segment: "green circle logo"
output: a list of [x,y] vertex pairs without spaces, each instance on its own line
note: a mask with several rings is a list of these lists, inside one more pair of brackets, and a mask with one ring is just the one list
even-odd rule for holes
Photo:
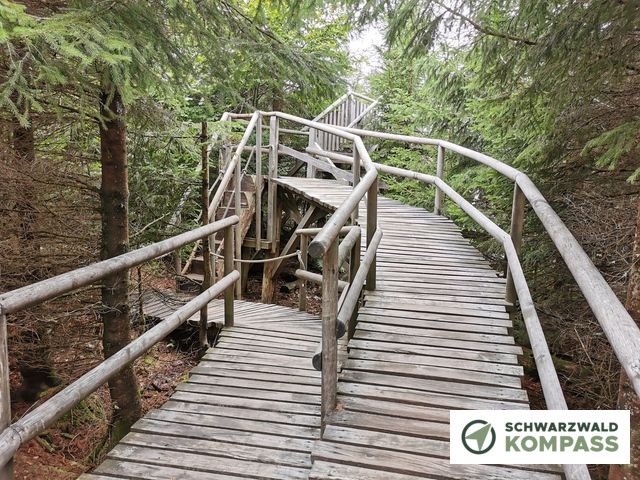
[[464,428],[462,432],[462,442],[464,446],[470,453],[479,455],[487,452],[495,445],[496,439],[496,434],[491,424],[483,420],[475,420],[468,423]]

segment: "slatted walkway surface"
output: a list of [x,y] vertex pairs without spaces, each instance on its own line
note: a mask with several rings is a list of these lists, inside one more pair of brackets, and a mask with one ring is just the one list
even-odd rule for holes
[[[236,301],[236,325],[222,332],[218,343],[191,372],[189,380],[179,385],[176,392],[162,408],[150,412],[133,426],[132,432],[108,454],[108,458],[91,474],[80,477],[87,480],[114,478],[162,480],[177,479],[207,480],[249,478],[286,479],[307,479],[311,466],[310,450],[320,435],[320,373],[313,369],[311,359],[322,334],[318,317],[284,307]],[[218,321],[223,309],[219,299],[210,305],[211,321]]]
[[[449,409],[529,409],[527,396],[521,385],[522,370],[517,361],[522,349],[515,345],[504,298],[505,283],[448,219],[380,196],[378,220],[384,235],[378,251],[377,290],[367,294],[338,384],[338,408],[330,418],[320,441],[320,374],[312,369],[311,357],[321,337],[318,318],[283,307],[238,302],[235,327],[223,331],[221,339],[165,406],[148,414],[116,448],[89,479],[103,478],[196,479],[266,478],[361,479],[561,479],[558,466],[486,466],[449,464]],[[280,178],[277,184],[329,210],[338,207],[352,188],[325,180]]]
[[[561,478],[557,466],[530,466],[522,468],[449,464],[449,409],[529,409],[527,395],[521,387],[522,368],[518,364],[518,357],[522,352],[509,332],[511,324],[504,299],[505,283],[449,219],[380,196],[378,200],[378,225],[384,231],[377,258],[377,289],[366,295],[366,303],[360,310],[356,332],[349,344],[349,353],[338,382],[338,409],[329,420],[322,440],[316,443],[312,455],[314,462],[310,477],[316,479],[401,479],[418,478],[499,479]],[[353,188],[318,179],[281,178],[276,181],[282,187],[298,193],[314,204],[337,209]],[[363,201],[360,207],[361,227],[366,226],[366,208]]]

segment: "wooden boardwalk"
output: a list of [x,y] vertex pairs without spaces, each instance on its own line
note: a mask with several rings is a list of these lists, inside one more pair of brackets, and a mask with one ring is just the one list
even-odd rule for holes
[[[384,235],[378,251],[377,290],[367,293],[338,382],[338,405],[320,438],[320,373],[312,369],[311,358],[322,336],[319,318],[284,307],[237,302],[236,326],[223,330],[220,339],[163,408],[150,412],[94,472],[81,478],[216,479],[258,478],[279,479],[460,479],[561,479],[558,466],[486,466],[449,464],[449,409],[529,409],[528,398],[521,385],[522,370],[517,361],[522,349],[515,345],[504,298],[505,283],[449,219],[380,196],[378,220]],[[353,188],[321,179],[279,178],[277,184],[326,209],[335,209]],[[211,315],[223,312],[214,304]]]
[[[320,373],[313,369],[311,359],[322,334],[318,317],[284,307],[238,301],[236,305],[236,325],[223,331],[217,345],[206,354],[199,365],[192,370],[188,381],[178,385],[177,390],[163,407],[152,411],[134,425],[132,431],[109,453],[107,458],[93,473],[80,477],[87,480],[114,478],[166,480],[171,479],[225,479],[238,478],[299,479],[308,478],[311,465],[311,449],[320,435]],[[211,304],[212,322],[223,311],[221,300]]]

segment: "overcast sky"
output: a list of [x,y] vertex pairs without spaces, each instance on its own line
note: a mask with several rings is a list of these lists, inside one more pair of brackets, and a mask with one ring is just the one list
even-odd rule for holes
[[377,49],[384,46],[384,35],[381,26],[369,26],[358,32],[353,34],[349,43],[349,51],[357,71],[352,79],[350,83],[355,84],[362,84],[366,76],[378,69],[382,66],[382,60]]

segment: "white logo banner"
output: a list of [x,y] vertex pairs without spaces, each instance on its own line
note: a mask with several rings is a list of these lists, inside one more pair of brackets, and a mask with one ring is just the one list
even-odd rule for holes
[[630,460],[630,411],[616,410],[577,410],[563,411],[535,410],[463,410],[450,412],[450,463],[455,464],[628,464]]

